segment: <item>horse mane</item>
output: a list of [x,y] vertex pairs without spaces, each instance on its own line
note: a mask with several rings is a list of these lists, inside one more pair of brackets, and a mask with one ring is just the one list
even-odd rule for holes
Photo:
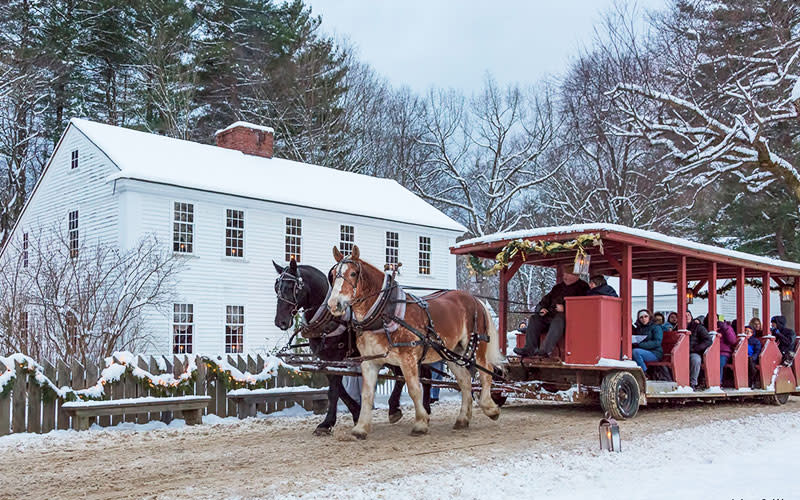
[[362,276],[359,285],[358,296],[373,298],[373,300],[365,300],[358,303],[353,306],[353,312],[363,317],[365,313],[369,310],[374,300],[380,293],[382,289],[384,277],[384,272],[375,266],[359,258],[356,262],[360,263]]
[[308,295],[307,300],[308,304],[304,304],[306,319],[310,320],[318,308],[323,304],[329,289],[329,285],[327,275],[315,267],[308,265],[298,265],[298,274],[303,278],[304,286],[308,286]]

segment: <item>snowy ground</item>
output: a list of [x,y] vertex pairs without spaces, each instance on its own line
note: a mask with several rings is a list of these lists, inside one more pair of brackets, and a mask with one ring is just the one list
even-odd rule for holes
[[482,498],[517,497],[526,498],[725,499],[800,498],[800,484],[787,471],[794,467],[800,444],[800,399],[792,398],[786,406],[776,407],[755,403],[648,407],[635,419],[621,423],[624,451],[618,455],[598,451],[597,425],[600,415],[596,408],[561,405],[513,405],[504,409],[499,422],[489,421],[477,408],[468,431],[450,430],[459,406],[447,395],[447,401],[435,405],[430,435],[418,438],[409,437],[411,408],[400,424],[388,425],[384,408],[375,410],[375,429],[366,442],[349,439],[351,420],[343,415],[333,437],[315,438],[310,433],[321,418],[296,407],[271,416],[248,420],[206,418],[202,426],[154,423],[141,426],[126,423],[111,429],[96,429],[86,432],[58,431],[43,435],[14,435],[0,438],[0,498],[233,498],[238,499],[295,498]]

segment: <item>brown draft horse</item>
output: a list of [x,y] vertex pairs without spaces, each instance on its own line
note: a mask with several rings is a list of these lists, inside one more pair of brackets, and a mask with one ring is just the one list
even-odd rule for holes
[[[375,306],[384,307],[388,304],[401,303],[405,310],[404,323],[420,332],[428,332],[429,314],[437,334],[448,349],[460,354],[467,353],[474,333],[488,334],[489,342],[479,341],[475,350],[476,362],[491,371],[505,362],[499,350],[499,337],[487,308],[471,295],[457,290],[444,292],[425,298],[428,305],[428,313],[405,292],[394,287],[396,298],[383,301],[389,287],[384,288],[387,279],[384,272],[360,259],[359,247],[354,246],[351,255],[346,257],[334,246],[333,253],[337,263],[333,270],[335,278],[327,305],[333,315],[341,316],[350,306],[355,322],[362,323],[375,316]],[[416,418],[411,435],[421,435],[428,432],[429,414],[424,410],[418,368],[420,363],[429,364],[442,359],[436,350],[419,345],[398,346],[397,344],[412,344],[420,339],[417,335],[395,322],[387,331],[382,326],[375,329],[368,325],[357,337],[357,345],[362,357],[377,356],[373,359],[362,361],[362,405],[357,425],[351,431],[356,438],[364,439],[370,430],[375,388],[379,369],[385,363],[400,366],[408,388],[408,392],[414,403]],[[468,369],[452,361],[446,361],[462,392],[462,405],[454,429],[468,428],[472,410],[471,376]],[[479,404],[485,414],[494,420],[499,417],[500,409],[491,398],[491,375],[480,370],[481,393]]]

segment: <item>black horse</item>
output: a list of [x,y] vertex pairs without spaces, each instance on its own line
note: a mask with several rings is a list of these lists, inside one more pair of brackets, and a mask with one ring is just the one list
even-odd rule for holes
[[[291,261],[289,266],[284,268],[272,261],[279,276],[276,282],[277,303],[275,325],[282,330],[288,330],[293,324],[295,314],[302,309],[307,323],[311,321],[318,309],[325,306],[324,302],[329,289],[329,281],[327,276],[316,268],[306,265],[297,265],[295,261]],[[328,411],[325,418],[314,431],[314,435],[326,435],[331,433],[337,417],[337,406],[339,398],[343,401],[357,423],[361,405],[351,397],[344,388],[341,375],[327,374],[328,384]],[[312,352],[324,361],[341,361],[350,356],[358,356],[357,351],[350,353],[356,346],[353,330],[347,329],[343,334],[334,337],[308,338]],[[404,383],[396,380],[389,402],[389,422],[396,423],[402,416],[399,403]],[[430,414],[430,386],[426,384],[423,392],[424,407]],[[395,374],[399,374],[399,368],[391,367]],[[429,369],[422,377],[430,377]]]

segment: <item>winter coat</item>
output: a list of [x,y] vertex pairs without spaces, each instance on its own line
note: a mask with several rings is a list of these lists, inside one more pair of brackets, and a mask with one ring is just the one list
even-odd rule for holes
[[720,355],[723,356],[731,357],[738,342],[738,338],[731,325],[723,321],[717,321],[717,333],[721,335],[720,350]]
[[595,296],[599,295],[603,296],[618,297],[618,295],[614,288],[606,283],[606,284],[593,288],[588,291],[587,295],[591,296]]
[[557,283],[550,292],[541,299],[536,308],[537,312],[543,308],[547,309],[549,315],[556,313],[556,305],[565,303],[564,298],[574,296],[585,296],[589,290],[589,284],[581,279],[571,285],[567,285],[563,282]]
[[634,343],[633,347],[647,350],[657,355],[659,361],[663,356],[662,342],[663,340],[663,331],[661,326],[653,323],[650,323],[643,325],[638,321],[634,324],[634,333],[637,335],[647,335],[647,338],[638,343]]
[[754,336],[751,336],[748,340],[748,357],[752,359],[753,361],[757,361],[762,348],[760,340]]
[[667,331],[671,331],[675,329],[674,325],[668,322],[663,323],[665,324],[659,325],[661,326],[663,331],[665,332]]
[[770,321],[776,323],[777,327],[772,329],[772,331],[778,342],[778,346],[781,353],[785,355],[788,352],[793,350],[795,342],[797,336],[795,331],[786,327],[786,318],[783,316],[773,316]]
[[693,321],[688,325],[688,329],[690,332],[690,352],[702,355],[708,347],[712,346],[713,339],[707,329],[698,321]]

